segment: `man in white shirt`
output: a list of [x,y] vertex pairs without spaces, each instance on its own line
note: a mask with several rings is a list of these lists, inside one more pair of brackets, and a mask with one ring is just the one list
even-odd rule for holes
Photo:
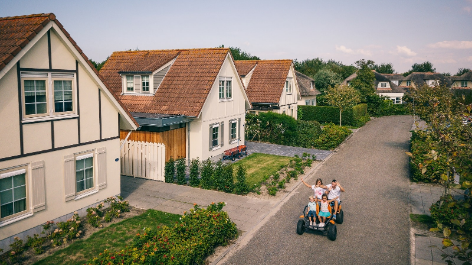
[[344,188],[340,185],[341,184],[334,179],[333,179],[331,184],[326,185],[327,189],[326,193],[328,194],[328,200],[331,200],[337,197],[338,197],[334,202],[334,207],[335,211],[333,215],[333,219],[336,219],[336,213],[338,213],[338,205],[340,201],[340,196],[341,192],[345,192]]

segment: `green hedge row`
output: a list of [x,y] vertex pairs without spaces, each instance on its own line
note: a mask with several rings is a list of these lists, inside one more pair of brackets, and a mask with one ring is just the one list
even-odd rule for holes
[[213,203],[205,209],[201,208],[197,205],[189,212],[185,212],[178,222],[172,227],[163,226],[161,227],[146,228],[143,232],[136,235],[132,243],[124,249],[120,251],[114,252],[105,251],[87,262],[87,264],[199,264],[203,264],[206,257],[213,252],[215,247],[227,244],[229,240],[236,238],[238,233],[236,226],[229,218],[227,213],[222,210],[224,203],[220,203],[216,204]]
[[[300,120],[307,121],[316,121],[320,123],[330,123],[339,124],[339,108],[331,106],[298,106],[299,115],[298,116]],[[367,104],[359,104],[347,110],[343,111],[342,116],[342,125],[360,126],[364,125],[369,119],[369,116],[367,110]]]

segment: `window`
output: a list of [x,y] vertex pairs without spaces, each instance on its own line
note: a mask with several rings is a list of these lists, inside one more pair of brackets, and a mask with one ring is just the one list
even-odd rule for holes
[[406,81],[406,86],[410,86],[411,85],[411,81]]
[[314,81],[311,81],[310,84],[311,84],[310,89],[311,90],[313,90],[315,86]]
[[27,72],[21,72],[23,100],[24,107],[23,118],[28,118],[26,119],[48,116],[53,116],[56,114],[69,114],[74,111],[74,82],[75,74],[71,73],[49,73]]
[[220,100],[227,99],[231,99],[232,97],[232,78],[230,77],[220,77],[219,84],[219,98]]
[[232,120],[234,121],[230,121],[230,139],[231,141],[236,139],[237,137],[237,120]]
[[467,87],[467,81],[461,81],[461,87]]
[[311,105],[315,106],[316,104],[316,103],[315,99],[312,99],[311,101]]
[[88,155],[84,155],[76,157],[76,191],[77,193],[94,187],[93,170],[93,154],[86,154]]
[[396,97],[396,99],[394,103],[397,104],[401,104],[402,102],[402,98],[400,97]]
[[387,87],[387,83],[383,82],[381,82],[380,85],[382,88],[386,88]]
[[287,94],[291,94],[292,92],[292,84],[291,79],[289,79],[285,81],[285,90]]
[[310,100],[305,100],[305,105],[310,105]]
[[0,175],[0,196],[1,212],[0,219],[13,216],[26,211],[27,209],[27,203],[26,170],[22,169]]
[[130,92],[134,92],[134,84],[133,79],[134,77],[130,75],[129,75],[127,76],[126,77],[126,81],[127,87],[126,91]]
[[141,75],[142,85],[142,91],[145,92],[149,92],[149,76],[147,75],[143,75],[142,77]]
[[72,80],[54,80],[54,100],[55,112],[69,112],[73,110],[72,93]]
[[47,103],[46,80],[24,80],[24,93],[25,111],[25,115],[47,114]]
[[214,149],[214,147],[218,147],[219,143],[218,141],[219,137],[218,139],[219,126],[214,126],[212,129],[212,139],[211,137],[212,141],[211,145]]

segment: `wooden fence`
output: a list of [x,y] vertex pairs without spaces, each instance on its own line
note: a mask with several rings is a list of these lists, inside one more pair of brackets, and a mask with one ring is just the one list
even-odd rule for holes
[[[166,149],[164,144],[160,143],[153,143],[137,141],[129,141],[128,139],[121,150],[121,154],[120,158],[121,162],[121,174],[131,176],[161,181],[165,181],[164,174]],[[120,144],[123,144],[123,139]]]

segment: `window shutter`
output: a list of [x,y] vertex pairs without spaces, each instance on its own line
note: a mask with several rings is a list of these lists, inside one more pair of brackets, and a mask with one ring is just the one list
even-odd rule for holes
[[228,136],[228,144],[231,144],[232,138],[231,140],[232,126],[232,121],[229,121],[229,125]]
[[97,153],[97,159],[98,171],[97,169],[98,176],[97,178],[99,190],[107,187],[107,167],[106,152],[106,148],[104,147],[102,148],[98,148]]
[[220,139],[220,146],[223,147],[224,145],[224,122],[221,122],[220,126],[221,130],[219,133]]
[[212,135],[213,125],[210,124],[209,131],[209,149],[211,152],[212,148]]
[[134,85],[135,93],[141,93],[141,76],[139,75],[135,75],[134,78]]
[[[238,118],[238,121],[237,126],[238,130],[237,134],[239,135],[237,135],[238,141],[242,140],[241,139],[240,134],[241,122],[241,118]],[[239,145],[239,141],[238,143]]]
[[75,184],[76,178],[75,159],[74,155],[69,155],[64,157],[64,179],[65,201],[69,201],[74,199],[75,198],[76,188],[76,182]]
[[32,180],[32,188],[33,192],[32,201],[32,208],[33,212],[37,212],[45,209],[45,174],[44,161],[38,161],[31,164],[32,172],[31,170]]

